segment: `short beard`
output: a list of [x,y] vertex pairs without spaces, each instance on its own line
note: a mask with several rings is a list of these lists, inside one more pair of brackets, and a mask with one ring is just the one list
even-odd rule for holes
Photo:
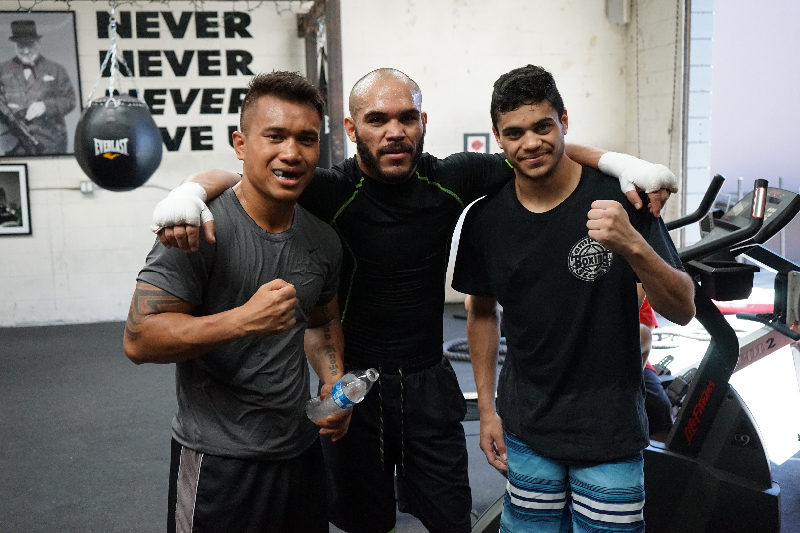
[[424,135],[420,136],[413,150],[412,157],[408,170],[389,173],[382,171],[378,161],[377,156],[370,151],[366,144],[356,130],[355,134],[357,151],[360,163],[364,166],[367,171],[368,176],[385,183],[395,184],[404,182],[414,173],[423,152],[424,140]]

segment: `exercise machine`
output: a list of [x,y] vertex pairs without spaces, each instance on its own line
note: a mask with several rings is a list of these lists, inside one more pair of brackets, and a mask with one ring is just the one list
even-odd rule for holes
[[[692,376],[669,436],[663,444],[654,442],[645,451],[645,489],[647,501],[644,514],[648,532],[708,532],[715,531],[780,533],[780,488],[772,479],[770,464],[759,430],[748,408],[728,381],[733,373],[795,340],[800,340],[800,336],[786,326],[796,319],[798,300],[796,296],[799,266],[765,248],[762,244],[787,225],[800,209],[800,196],[791,192],[769,187],[766,181],[758,180],[753,191],[713,222],[713,229],[696,244],[679,251],[686,269],[696,281],[696,318],[710,334],[711,341],[703,359]],[[762,322],[765,326],[740,341],[730,324],[711,300],[723,301],[745,299],[750,295],[757,265],[735,262],[743,255],[776,271],[774,311],[769,315],[749,315],[742,313],[736,317]]]

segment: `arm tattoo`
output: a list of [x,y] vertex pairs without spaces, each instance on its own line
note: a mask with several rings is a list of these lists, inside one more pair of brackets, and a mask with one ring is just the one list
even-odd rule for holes
[[[328,370],[331,376],[337,375],[339,368],[337,362],[337,352],[335,344],[331,343],[324,346],[324,348],[329,360]],[[330,323],[326,323],[323,327],[323,335],[325,340],[328,341],[332,338],[331,331],[331,327]]]
[[137,286],[134,292],[125,328],[125,332],[129,337],[134,338],[141,334],[143,320],[147,315],[177,311],[182,311],[185,305],[184,301],[160,289],[147,289]]

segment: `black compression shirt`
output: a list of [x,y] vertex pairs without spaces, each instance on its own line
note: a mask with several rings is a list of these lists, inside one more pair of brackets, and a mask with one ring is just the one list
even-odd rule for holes
[[300,199],[301,205],[323,220],[331,224],[340,236],[344,251],[339,294],[348,365],[393,366],[408,368],[440,360],[442,353],[442,321],[446,270],[453,231],[463,209],[474,200],[498,189],[515,175],[502,155],[459,153],[442,160],[423,153],[413,177],[400,184],[389,185],[364,176],[354,156],[330,170],[317,169],[314,179]]

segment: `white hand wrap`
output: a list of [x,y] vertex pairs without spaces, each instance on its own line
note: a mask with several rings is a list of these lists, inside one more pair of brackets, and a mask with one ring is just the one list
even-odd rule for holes
[[184,225],[198,226],[215,219],[205,203],[207,196],[202,186],[193,182],[188,182],[172,190],[165,199],[158,203],[153,214],[153,223],[149,228],[155,233],[164,228],[177,225]]
[[602,172],[618,178],[623,192],[635,190],[637,186],[642,190],[648,193],[657,191],[663,188],[673,193],[678,192],[677,181],[673,173],[665,165],[651,163],[627,154],[611,152],[607,152],[600,157],[598,167]]

